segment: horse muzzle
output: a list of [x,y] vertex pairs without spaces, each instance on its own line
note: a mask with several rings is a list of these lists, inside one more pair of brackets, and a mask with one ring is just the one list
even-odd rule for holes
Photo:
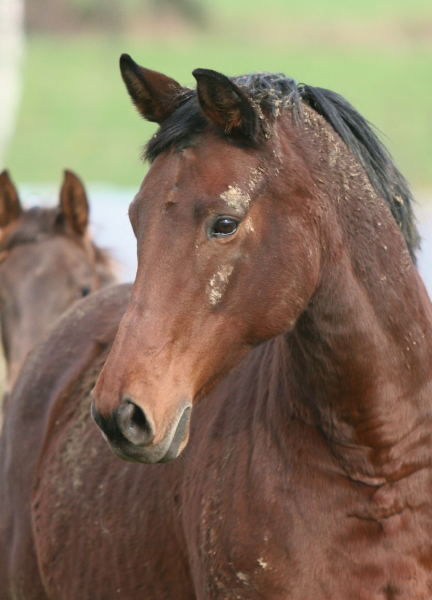
[[115,454],[122,459],[135,462],[152,463],[165,462],[175,459],[186,446],[189,436],[191,405],[184,403],[178,411],[163,437],[156,442],[156,431],[155,426],[149,415],[146,415],[142,408],[126,397],[113,413],[107,416],[100,413],[93,401],[91,407],[91,413],[94,420],[102,432],[106,440]]

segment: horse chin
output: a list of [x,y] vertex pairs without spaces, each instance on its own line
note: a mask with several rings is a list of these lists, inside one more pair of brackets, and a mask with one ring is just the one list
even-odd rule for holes
[[164,440],[157,445],[151,446],[145,446],[135,445],[124,439],[120,440],[112,441],[104,435],[105,438],[115,455],[120,458],[127,461],[151,464],[168,462],[173,460],[179,456],[187,445],[189,438],[189,434],[191,407],[187,406],[183,411],[176,427],[174,426]]

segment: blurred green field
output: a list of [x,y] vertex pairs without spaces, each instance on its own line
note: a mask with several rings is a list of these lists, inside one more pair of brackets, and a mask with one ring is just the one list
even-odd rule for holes
[[413,0],[409,3],[405,0],[356,0],[309,0],[309,2],[295,2],[291,0],[267,0],[264,10],[262,3],[251,0],[218,0],[217,4],[209,0],[204,0],[210,7],[216,4],[219,12],[223,14],[233,13],[244,18],[257,16],[262,19],[275,14],[279,17],[302,17],[309,20],[316,18],[327,20],[364,18],[369,21],[378,17],[413,17],[429,15],[431,11],[430,0]]
[[7,165],[19,181],[45,182],[59,179],[61,169],[67,166],[77,171],[88,181],[103,181],[136,186],[142,178],[145,168],[139,158],[142,146],[156,127],[139,119],[129,101],[118,73],[118,58],[121,52],[129,52],[137,62],[170,75],[185,85],[194,83],[190,72],[197,67],[209,67],[231,75],[255,71],[281,71],[303,82],[330,88],[344,95],[383,133],[383,138],[404,173],[416,187],[432,188],[432,9],[430,1],[416,0],[410,3],[401,0],[357,3],[330,0],[305,4],[272,0],[264,16],[261,4],[243,0],[221,0],[216,15],[213,3],[209,8],[216,24],[201,33],[189,29],[168,31],[150,27],[139,35],[105,37],[100,35],[31,37],[27,43],[24,85],[17,129],[7,159]]

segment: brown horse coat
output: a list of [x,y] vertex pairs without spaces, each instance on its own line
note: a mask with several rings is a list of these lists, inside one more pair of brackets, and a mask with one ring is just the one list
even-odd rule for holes
[[[0,594],[2,598],[48,599],[245,600],[429,600],[432,595],[431,431],[432,310],[412,258],[416,243],[407,185],[362,118],[339,96],[268,75],[230,80],[218,73],[197,70],[197,95],[123,57],[122,73],[134,101],[146,117],[162,123],[147,152],[153,164],[129,211],[138,243],[139,268],[134,286],[105,290],[82,302],[62,319],[51,336],[27,363],[13,395],[1,444],[0,531]],[[88,418],[91,389],[97,378],[92,413],[115,453],[140,465],[114,458]]]
[[29,351],[44,335],[57,318],[79,298],[114,281],[113,266],[107,254],[92,242],[88,230],[89,209],[86,192],[83,183],[73,172],[66,170],[60,192],[59,206],[49,209],[35,207],[26,210],[22,207],[17,190],[6,170],[0,174],[0,325],[2,333],[2,347],[7,365],[7,386],[11,388]]

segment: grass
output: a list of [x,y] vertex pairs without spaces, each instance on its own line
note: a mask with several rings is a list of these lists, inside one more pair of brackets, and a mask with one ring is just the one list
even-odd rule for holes
[[[142,146],[156,127],[140,119],[132,108],[118,73],[118,55],[127,51],[140,63],[171,75],[183,84],[192,84],[191,70],[197,66],[214,68],[230,75],[254,71],[282,71],[301,81],[333,89],[345,95],[384,134],[384,139],[404,174],[418,187],[432,187],[432,121],[430,115],[432,100],[432,45],[406,42],[386,44],[364,43],[342,44],[312,37],[314,25],[304,31],[311,37],[290,39],[289,30],[294,27],[293,20],[287,22],[287,36],[260,36],[260,29],[237,33],[229,15],[235,5],[237,23],[242,10],[249,6],[249,19],[254,19],[254,3],[241,0],[237,3],[221,0],[221,13],[227,24],[223,30],[197,34],[131,37],[36,37],[28,40],[24,88],[17,129],[6,162],[18,181],[59,181],[61,168],[73,168],[86,180],[138,185],[146,169],[138,158]],[[325,4],[329,23],[336,14],[342,19],[350,4],[339,0],[329,0],[325,3],[312,2],[313,17],[318,18]],[[370,19],[390,3],[365,0],[356,4],[359,19],[364,12]],[[395,0],[392,5],[396,19],[406,14],[406,2]],[[271,0],[268,7],[280,8],[280,16],[288,19],[285,0]],[[297,7],[300,18],[308,16]],[[419,9],[426,3],[416,0]]]
[[[369,21],[376,18],[386,18],[390,15],[399,18],[413,17],[426,15],[430,17],[431,13],[430,0],[414,0],[410,2],[403,0],[353,0],[310,0],[306,2],[296,2],[292,0],[267,0],[265,11],[263,11],[261,2],[254,2],[250,0],[218,0],[217,6],[218,14],[233,14],[243,18],[250,17],[267,18],[275,14],[279,18],[301,18],[307,20],[316,19],[333,20],[362,18]],[[203,0],[205,4],[211,9],[214,4],[211,0]]]

